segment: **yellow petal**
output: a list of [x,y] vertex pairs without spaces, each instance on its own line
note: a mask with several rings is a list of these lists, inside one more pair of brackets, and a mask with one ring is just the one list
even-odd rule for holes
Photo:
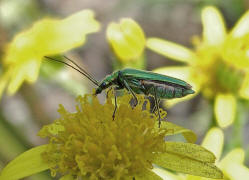
[[20,87],[23,82],[24,82],[25,78],[25,76],[26,72],[22,70],[26,69],[25,68],[25,64],[19,67],[13,67],[14,69],[11,75],[11,77],[10,81],[8,85],[7,92],[9,95],[13,95]]
[[142,29],[134,20],[127,18],[123,18],[120,24],[122,31],[126,37],[129,42],[129,43],[133,49],[140,52],[141,55],[141,50],[142,52],[145,46],[145,35]]
[[247,11],[239,20],[237,24],[235,26],[231,32],[231,34],[232,36],[237,38],[249,33],[249,11]]
[[204,139],[202,143],[202,146],[206,148],[215,154],[217,161],[221,156],[222,151],[224,142],[224,135],[221,129],[217,128],[213,128],[209,130]]
[[232,124],[234,122],[236,114],[236,101],[235,97],[231,94],[218,94],[215,99],[215,106],[214,104],[215,115],[217,122],[220,127],[225,128]]
[[199,89],[194,91],[196,92],[193,94],[188,95],[184,97],[180,98],[166,100],[165,99],[164,104],[167,108],[170,108],[179,103],[184,102],[182,101],[187,101],[193,98],[199,93]]
[[[16,35],[12,42],[7,47],[6,55],[3,60],[5,71],[11,68],[11,73],[9,76],[10,81],[7,90],[9,94],[14,94],[19,88],[24,81],[32,83],[37,79],[39,72],[40,65],[42,60],[43,56],[51,54],[59,54],[76,47],[82,45],[85,41],[87,34],[92,33],[98,31],[100,26],[98,22],[94,19],[94,15],[93,11],[89,10],[84,10],[70,16],[66,18],[61,20],[49,18],[41,20],[37,22],[29,29]],[[0,85],[0,92],[4,90],[2,87],[6,86],[6,82],[2,81]]]
[[25,80],[30,83],[34,82],[38,77],[41,61],[42,60],[36,59],[32,59],[30,60],[25,60],[24,62],[19,65],[13,65],[10,76],[11,78],[8,80],[9,82],[7,91],[9,95],[13,95],[19,88],[21,85]]
[[39,73],[40,66],[41,64],[41,60],[34,59],[30,61],[26,64],[25,68],[26,70],[25,69],[26,73],[26,78],[29,83],[31,83],[35,82],[38,77]]
[[168,180],[180,180],[182,179],[178,176],[172,173],[171,172],[164,169],[156,166],[156,167],[153,168],[152,171],[162,178]]
[[223,169],[224,174],[231,180],[248,180],[249,178],[249,169],[245,166],[240,164],[234,163],[229,163],[231,164],[227,165],[225,169]]
[[223,43],[226,37],[226,30],[223,17],[222,16],[220,12],[215,7],[209,6],[207,7],[206,7],[202,10],[202,14],[203,32],[203,37],[205,42],[210,45],[219,45],[219,44]]
[[249,73],[247,73],[246,76],[245,76],[240,89],[239,91],[239,95],[243,98],[249,100]]
[[196,58],[194,52],[187,48],[175,43],[165,40],[157,38],[148,38],[147,41],[146,46],[150,49],[162,55],[173,59],[174,60],[184,62],[191,64],[191,63],[195,62]]
[[170,76],[181,79],[185,81],[190,84],[195,92],[194,94],[188,95],[184,97],[176,99],[172,99],[168,100],[165,101],[165,105],[168,107],[171,107],[176,104],[183,101],[188,100],[194,97],[199,93],[200,89],[201,79],[198,78],[198,76],[193,76],[192,73],[192,68],[190,67],[184,66],[182,67],[178,66],[172,67],[166,67],[155,69],[154,72]]
[[[100,27],[99,23],[94,19],[94,15],[93,11],[89,10],[84,10],[70,16],[63,20],[45,19],[41,21],[34,25],[33,30],[34,32],[37,31],[37,42],[36,46],[41,47],[40,52],[36,47],[36,51],[41,53],[43,57],[45,53],[46,54],[58,54],[79,46],[85,43],[86,35],[90,33],[97,32]],[[37,45],[39,41],[40,45]]]
[[142,54],[144,50],[145,44],[145,36],[143,31],[141,27],[133,20],[128,18],[123,18],[119,24],[115,23],[110,23],[108,26],[106,33],[107,38],[115,53],[121,61],[125,62],[139,58]]
[[0,180],[15,180],[20,179],[45,170],[48,169],[49,169],[49,165],[43,161],[41,155],[45,150],[47,147],[47,145],[43,145],[36,147],[29,150],[23,153],[10,162],[8,164],[1,172],[0,175]]
[[237,149],[234,149],[227,154],[222,160],[219,164],[220,164],[220,167],[224,167],[228,164],[233,163],[243,164],[245,158],[245,154],[244,150],[240,148],[235,148]]
[[85,39],[87,34],[95,32],[99,30],[99,24],[94,18],[94,13],[90,10],[83,10],[68,17],[64,19],[60,20],[49,18],[41,20],[35,23],[32,28],[18,34],[10,44],[7,50],[7,55],[5,59],[4,57],[4,62],[8,64],[22,61],[26,59],[31,59],[35,57],[41,58],[45,55],[62,53],[66,51],[81,45],[85,42]]
[[237,148],[228,153],[220,163],[219,165],[222,170],[223,170],[224,174],[232,180],[242,179],[245,180],[249,179],[249,169],[244,165],[243,164],[245,157],[245,153],[243,149],[239,148]]

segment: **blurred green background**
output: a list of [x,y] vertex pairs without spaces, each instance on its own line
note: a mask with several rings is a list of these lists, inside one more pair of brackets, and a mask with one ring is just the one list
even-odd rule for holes
[[[187,0],[110,0],[106,1],[100,0],[52,0],[28,0],[24,1],[16,0],[0,0],[0,58],[2,58],[5,51],[6,46],[18,32],[28,28],[36,21],[44,17],[56,17],[63,18],[80,10],[88,8],[95,10],[96,18],[100,22],[102,27],[100,31],[87,37],[87,43],[82,47],[77,48],[67,52],[67,56],[75,60],[98,80],[103,79],[106,75],[111,73],[115,69],[116,61],[106,39],[105,33],[107,25],[113,21],[117,21],[123,17],[130,17],[138,22],[143,29],[147,37],[155,36],[175,42],[191,48],[191,38],[195,35],[201,35],[202,31],[201,18],[200,13],[202,8],[208,5],[214,5],[219,8],[225,18],[228,28],[232,27],[243,13],[249,9],[249,0]],[[41,68],[39,79],[35,84],[23,84],[20,90],[13,96],[4,95],[0,102],[0,169],[8,162],[22,152],[34,146],[46,143],[36,135],[40,128],[58,118],[57,108],[59,104],[63,104],[69,111],[74,111],[75,103],[74,99],[80,94],[91,93],[94,85],[80,74],[69,68],[56,63],[44,62]],[[213,125],[212,118],[212,105],[200,95],[198,96],[188,101],[185,101],[167,110],[167,120],[193,130],[197,133],[199,144],[208,130]],[[249,127],[248,108],[249,106],[247,102],[240,102],[238,109],[243,112],[239,121],[236,121],[234,125],[224,129],[225,139],[224,155],[230,150],[236,147],[242,147],[246,152],[246,160],[245,164],[249,166]],[[178,65],[179,63],[170,60],[151,51],[146,51],[145,69],[150,70],[166,66]],[[26,179],[49,179],[48,172],[37,175]],[[106,98],[102,92],[101,99]],[[1,72],[3,69],[0,63]]]

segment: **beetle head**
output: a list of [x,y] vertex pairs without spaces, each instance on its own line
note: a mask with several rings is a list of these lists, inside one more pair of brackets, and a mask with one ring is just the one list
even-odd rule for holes
[[104,89],[106,89],[112,85],[113,83],[113,77],[111,75],[107,76],[104,80],[102,80],[99,86],[96,90],[96,94],[95,92],[96,95],[101,93]]

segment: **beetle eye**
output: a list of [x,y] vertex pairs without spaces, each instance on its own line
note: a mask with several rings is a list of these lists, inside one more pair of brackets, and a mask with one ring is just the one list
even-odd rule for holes
[[106,86],[106,82],[103,82],[102,85],[104,88]]

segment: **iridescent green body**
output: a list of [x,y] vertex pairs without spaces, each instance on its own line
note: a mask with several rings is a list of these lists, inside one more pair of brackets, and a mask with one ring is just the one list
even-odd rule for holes
[[140,70],[127,68],[122,70],[116,71],[110,75],[103,79],[96,91],[96,94],[101,93],[103,89],[105,89],[113,85],[116,86],[117,89],[121,89],[125,88],[129,90],[127,86],[125,84],[127,83],[131,90],[135,92],[136,94],[155,95],[156,92],[158,98],[163,99],[181,98],[189,94],[193,94],[194,92],[191,86],[186,82],[182,80],[172,77],[148,71],[144,71]]
[[[136,101],[135,106],[138,102],[135,93],[138,94],[152,95],[155,99],[155,103],[159,118],[159,126],[160,128],[161,118],[159,108],[159,103],[160,99],[165,99],[180,98],[185,96],[189,94],[193,94],[194,92],[191,86],[186,82],[182,80],[172,77],[164,75],[151,72],[134,69],[124,69],[113,72],[111,75],[106,76],[101,82],[96,90],[96,94],[102,93],[101,92],[111,86],[114,86],[114,90],[124,89],[124,88],[128,90],[133,96]],[[113,119],[114,119],[117,106],[117,102],[115,94],[115,108],[113,114]]]

